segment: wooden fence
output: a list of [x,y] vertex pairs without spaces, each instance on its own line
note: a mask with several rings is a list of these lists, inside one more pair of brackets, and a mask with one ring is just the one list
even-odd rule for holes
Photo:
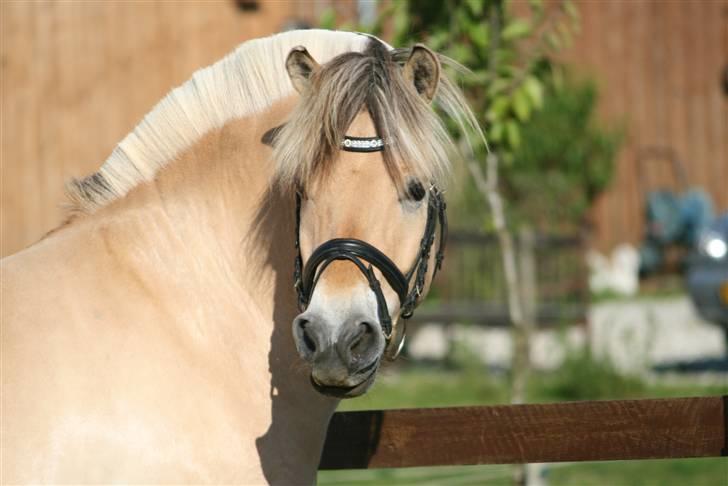
[[[454,231],[449,234],[446,252],[445,265],[434,281],[428,301],[413,317],[410,322],[415,325],[430,322],[447,323],[468,323],[491,326],[506,326],[511,324],[506,303],[507,297],[500,248],[495,234]],[[588,272],[585,261],[586,240],[578,235],[556,235],[538,234],[528,246],[518,237],[516,247],[521,259],[527,251],[535,261],[534,278],[536,298],[536,324],[550,326],[585,322],[589,297]]]
[[728,456],[728,396],[686,398],[574,402],[566,403],[393,410],[336,413],[331,421],[319,469],[351,469],[518,463],[590,461],[714,457]]

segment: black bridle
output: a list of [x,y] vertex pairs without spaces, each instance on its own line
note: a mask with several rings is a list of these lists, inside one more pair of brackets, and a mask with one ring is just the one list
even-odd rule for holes
[[[377,300],[378,316],[385,337],[389,345],[396,345],[394,357],[401,346],[404,332],[400,332],[396,343],[392,343],[393,331],[392,322],[380,282],[375,275],[374,268],[378,269],[384,278],[397,295],[400,303],[400,317],[404,319],[410,318],[419,302],[425,285],[431,251],[435,243],[436,231],[439,221],[440,233],[439,244],[436,251],[433,278],[442,265],[447,232],[446,205],[442,194],[434,185],[428,189],[426,225],[414,264],[404,275],[390,258],[374,246],[364,241],[351,238],[338,238],[326,241],[315,249],[304,267],[300,247],[300,214],[302,197],[300,191],[296,191],[296,238],[295,242],[296,254],[294,270],[294,285],[297,291],[299,308],[303,312],[307,307],[320,277],[328,266],[335,260],[347,260],[353,263],[364,275]],[[372,152],[384,150],[384,143],[381,138],[363,138],[346,136],[340,148],[345,151],[360,152]]]

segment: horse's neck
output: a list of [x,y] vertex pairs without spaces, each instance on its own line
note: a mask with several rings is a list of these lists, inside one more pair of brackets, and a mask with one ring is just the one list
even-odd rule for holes
[[217,303],[226,298],[270,317],[277,305],[292,305],[293,295],[277,295],[278,273],[285,258],[289,274],[292,267],[293,231],[291,222],[293,217],[290,197],[271,197],[270,184],[273,171],[270,148],[261,143],[263,133],[286,112],[284,103],[264,115],[234,121],[206,134],[157,173],[153,182],[140,184],[124,197],[110,204],[79,223],[80,227],[104,228],[104,233],[114,245],[115,253],[125,255],[124,263],[158,284],[193,290],[201,302],[212,296]]
[[[241,355],[247,360],[264,366],[271,375],[263,400],[270,407],[271,421],[267,432],[255,440],[264,475],[271,482],[310,480],[315,472],[326,426],[337,402],[316,394],[298,361],[289,326],[297,313],[292,278],[294,255],[294,209],[291,195],[280,195],[270,189],[273,170],[270,147],[260,143],[264,133],[283,122],[293,100],[276,105],[263,116],[232,122],[204,137],[157,176],[154,183],[140,186],[125,197],[91,217],[91,223],[108,225],[115,241],[132,249],[130,263],[142,277],[151,273],[158,285],[192,291],[174,296],[181,312],[194,312],[198,319],[180,319],[180,323],[196,321],[189,334],[199,333],[202,325],[205,340],[216,333],[223,338],[211,341],[227,348],[222,352]],[[259,386],[269,380],[259,376],[254,383],[240,386]],[[298,477],[278,477],[279,472]]]

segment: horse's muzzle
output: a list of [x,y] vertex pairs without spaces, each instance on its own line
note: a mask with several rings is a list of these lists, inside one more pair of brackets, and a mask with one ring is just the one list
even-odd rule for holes
[[314,313],[306,312],[295,319],[293,325],[294,340],[300,356],[311,365],[311,382],[315,389],[321,393],[342,398],[358,396],[366,392],[373,382],[384,350],[385,340],[378,323],[358,318],[352,318],[340,325],[332,325]]

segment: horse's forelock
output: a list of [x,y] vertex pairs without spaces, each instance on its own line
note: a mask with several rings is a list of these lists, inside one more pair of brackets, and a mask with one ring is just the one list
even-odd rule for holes
[[[408,58],[411,49],[390,50],[386,45],[373,38],[362,52],[345,53],[332,59],[315,74],[309,90],[305,93],[290,119],[277,136],[274,153],[277,165],[277,182],[285,186],[307,185],[330,172],[341,143],[354,118],[363,110],[368,110],[378,135],[386,141],[383,155],[387,170],[397,186],[401,188],[406,174],[443,186],[449,170],[449,156],[455,149],[451,138],[433,109],[403,77],[401,66]],[[473,115],[458,88],[443,75],[441,79],[436,100],[446,114],[454,118],[463,130],[481,133]],[[452,64],[449,59],[439,56],[447,64]]]

